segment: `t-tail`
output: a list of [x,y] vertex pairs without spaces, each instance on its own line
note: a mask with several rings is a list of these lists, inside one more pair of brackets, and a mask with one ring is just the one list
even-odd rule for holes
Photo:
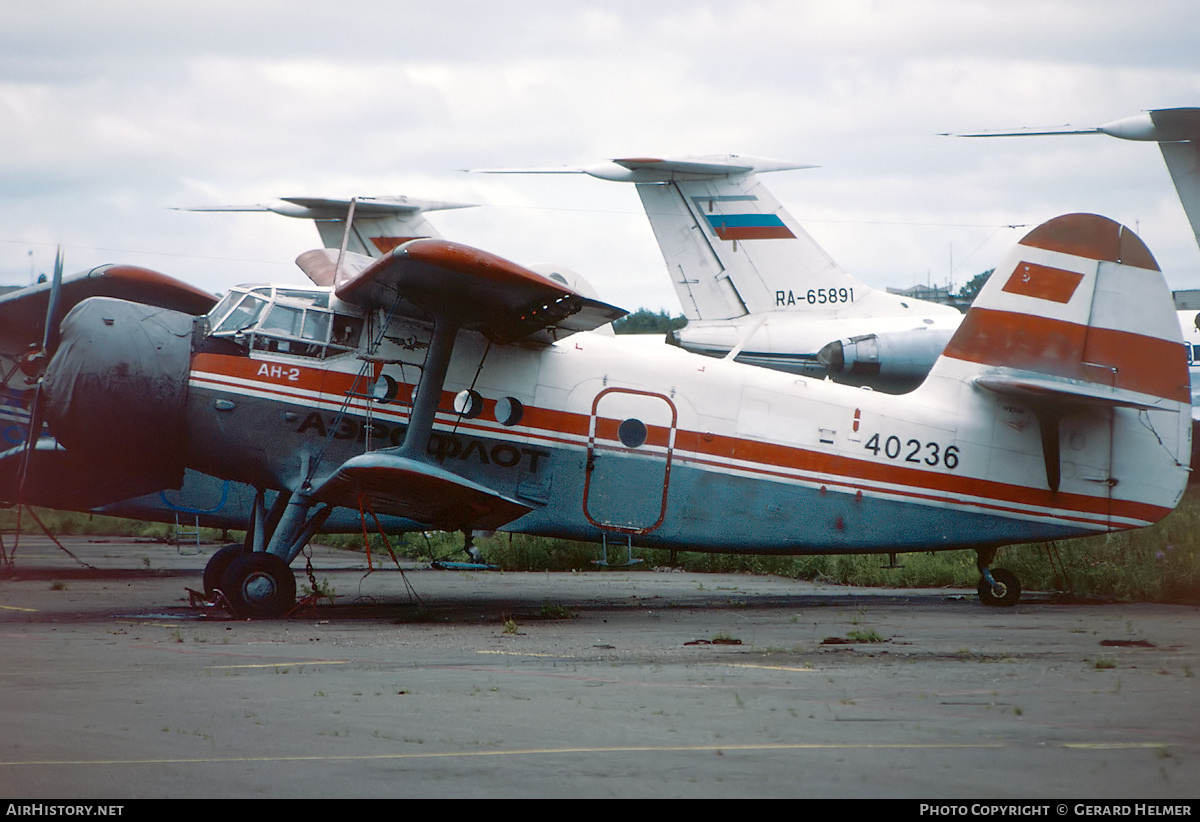
[[[179,210],[219,212],[269,212],[296,218],[313,220],[326,247],[341,249],[345,240],[345,250],[375,258],[383,256],[407,241],[420,238],[440,238],[440,234],[424,215],[428,211],[468,208],[472,204],[417,199],[402,196],[342,199],[291,197],[268,204],[197,207]],[[352,216],[351,232],[346,233],[347,221]]]
[[1007,131],[990,131],[956,134],[963,137],[1048,136],[1074,134],[1102,134],[1126,140],[1149,142],[1157,141],[1198,245],[1200,245],[1200,108],[1171,108],[1152,110],[1094,127],[1082,128],[1065,127],[1053,129],[1022,129]]
[[[959,391],[960,408],[981,403],[991,412],[979,417],[990,421],[959,435],[990,452],[990,476],[995,482],[1027,485],[1031,506],[1048,502],[1086,523],[1110,530],[1148,525],[1166,515],[1177,504],[1188,481],[1191,433],[1189,379],[1186,357],[1169,290],[1155,260],[1136,233],[1108,219],[1087,213],[1059,217],[1030,232],[988,280],[920,391]],[[1028,485],[1029,476],[1044,477],[1044,484]]]
[[733,320],[740,317],[784,313],[828,319],[880,316],[921,317],[940,312],[958,313],[953,309],[876,290],[841,269],[757,178],[760,173],[813,167],[793,162],[731,154],[668,158],[622,158],[589,167],[556,169],[497,169],[489,173],[585,173],[601,179],[635,183],[685,315],[690,320]]

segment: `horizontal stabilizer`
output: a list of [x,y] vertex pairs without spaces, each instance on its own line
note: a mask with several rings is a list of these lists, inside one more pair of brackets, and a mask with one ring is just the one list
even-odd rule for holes
[[437,239],[419,239],[404,244],[359,271],[344,264],[336,279],[335,292],[340,300],[369,307],[389,307],[402,298],[435,315],[453,314],[460,327],[480,331],[496,342],[536,341],[548,344],[576,332],[592,330],[624,316],[625,310],[584,296],[559,283],[502,258],[468,246]]
[[387,452],[377,451],[350,458],[316,491],[315,498],[331,504],[354,508],[360,505],[360,496],[369,502],[374,513],[392,515],[414,521],[430,529],[450,531],[467,529],[494,530],[532,510],[532,506],[504,496],[493,490],[452,473],[440,467]]
[[1033,376],[1019,377],[993,375],[976,378],[975,384],[992,392],[1031,404],[1051,402],[1067,406],[1115,406],[1139,409],[1157,408],[1159,403],[1149,399],[1144,395],[1114,387],[1081,381],[1044,378]]
[[1102,134],[1126,140],[1149,142],[1157,142],[1191,226],[1196,242],[1200,245],[1200,107],[1151,110],[1090,128],[1077,128],[1066,126],[1056,129],[1022,129],[1007,131],[991,131],[957,134],[951,136],[970,137],[1049,136],[1076,134]]
[[504,174],[563,174],[580,173],[602,179],[620,182],[649,183],[662,183],[674,181],[696,181],[775,171],[808,169],[816,166],[789,161],[733,154],[720,154],[673,157],[660,157],[617,158],[607,162],[583,167],[478,169],[478,173]]
[[1175,108],[1154,110],[1091,127],[1078,128],[1069,125],[1053,128],[1027,128],[951,134],[942,135],[974,138],[987,137],[1037,136],[1049,136],[1091,134],[1102,134],[1127,140],[1166,143],[1200,140],[1200,108]]
[[[287,197],[266,204],[199,207],[178,210],[210,212],[268,212],[295,218],[313,220],[325,246],[340,248],[372,257],[381,257],[402,243],[417,238],[440,236],[435,227],[422,215],[426,212],[473,207],[474,204],[417,199],[400,196],[346,198]],[[349,232],[346,227],[352,213],[353,219]]]
[[[203,206],[174,209],[195,212],[267,212],[305,219],[322,220],[344,220],[351,203],[350,199],[304,197],[281,197],[277,202],[246,205]],[[354,201],[356,214],[376,216],[383,215],[413,214],[425,211],[448,210],[474,207],[475,204],[415,199],[402,196],[359,197]]]

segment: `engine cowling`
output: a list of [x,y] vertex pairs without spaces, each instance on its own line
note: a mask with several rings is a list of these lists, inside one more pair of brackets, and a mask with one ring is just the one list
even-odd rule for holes
[[879,383],[915,387],[921,383],[953,335],[953,329],[918,328],[909,330],[885,332],[856,336],[834,341],[821,348],[816,358],[837,381],[868,385]]
[[91,298],[76,305],[62,321],[60,341],[42,380],[48,425],[58,442],[69,451],[96,463],[108,462],[114,470],[133,470],[171,477],[182,476],[183,460],[180,448],[189,371],[194,317],[188,314],[110,298]]

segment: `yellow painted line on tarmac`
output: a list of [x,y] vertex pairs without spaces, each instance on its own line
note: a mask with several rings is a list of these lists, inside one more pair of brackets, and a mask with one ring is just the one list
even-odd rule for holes
[[790,672],[818,673],[817,669],[809,667],[798,667],[775,665],[764,665],[740,663],[729,663],[726,667],[755,669],[785,671]]
[[[529,756],[557,756],[573,754],[625,754],[673,752],[690,753],[885,750],[991,750],[1016,747],[1002,743],[768,743],[766,744],[580,747],[540,748],[498,750],[346,755],[302,755],[171,758],[64,760],[18,760],[0,761],[0,767],[48,766],[150,765],[173,764],[212,764],[258,762],[306,762],[423,760],[482,757]],[[1166,748],[1171,744],[1148,743],[1059,743],[1062,748],[1104,749],[1125,748]]]
[[36,612],[40,609],[33,608],[21,607],[16,606],[0,605],[0,610],[9,610],[27,612]]
[[246,664],[214,665],[208,666],[208,669],[260,669],[271,668],[328,665],[340,665],[353,664],[348,660],[328,660],[324,661],[306,660],[287,660],[277,662]]
[[126,759],[0,761],[0,767],[35,766],[155,765],[168,764],[216,764],[246,762],[359,761],[422,760],[451,758],[518,756],[558,756],[570,754],[626,754],[676,752],[715,753],[826,750],[917,749],[926,750],[997,749],[1007,747],[1004,743],[970,744],[940,744],[871,743],[853,744],[830,743],[779,744],[580,747],[516,749],[512,750],[456,751],[425,753],[364,754],[360,755],[307,755]]
[[1170,743],[1144,742],[1136,743],[1082,742],[1080,743],[1063,743],[1062,747],[1074,749],[1097,750],[1147,749],[1154,749],[1170,747]]

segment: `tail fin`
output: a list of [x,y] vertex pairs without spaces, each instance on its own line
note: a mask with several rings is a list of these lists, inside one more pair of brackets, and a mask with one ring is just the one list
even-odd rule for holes
[[996,442],[1026,428],[1025,409],[1032,413],[1040,429],[1047,484],[1053,492],[1070,481],[1074,490],[1108,487],[1110,499],[1173,499],[1172,508],[1186,483],[1190,446],[1190,396],[1187,360],[1169,289],[1150,251],[1132,231],[1104,217],[1074,213],[1051,220],[1026,235],[986,284],[934,367],[928,386],[944,376],[964,381],[1001,398],[1002,425],[989,435]]
[[963,137],[1053,136],[1072,134],[1104,134],[1121,139],[1158,143],[1198,245],[1200,245],[1200,108],[1174,108],[1152,110],[1095,127],[1085,128],[1065,127],[1045,130],[1025,129],[1010,131],[992,131],[957,134]]
[[[407,241],[419,238],[440,238],[440,234],[423,215],[429,211],[474,207],[470,204],[415,199],[401,196],[359,198],[354,201],[354,219],[346,250],[378,258]],[[313,220],[326,247],[341,248],[351,203],[350,199],[305,198],[282,198],[280,203],[245,206],[218,206],[181,209],[191,211],[232,212],[270,212],[291,217]]]
[[[732,155],[682,159],[615,159],[635,183],[686,316],[692,320],[724,319],[775,312],[832,318],[929,313],[930,304],[877,291],[842,270],[757,178],[757,173],[809,167],[788,162]],[[594,176],[606,176],[594,169],[586,170]],[[933,311],[953,310],[934,305]]]
[[1148,112],[1157,128],[1167,131],[1172,140],[1160,139],[1159,146],[1198,245],[1200,245],[1200,108],[1187,108],[1154,111]]
[[806,167],[730,156],[726,158],[708,158],[704,172],[697,172],[689,161],[653,160],[616,160],[616,164],[639,174],[636,186],[683,309],[689,319],[726,319],[808,305],[804,298],[809,288],[818,288],[842,302],[865,298],[867,286],[846,274],[758,180],[755,172]]
[[937,313],[957,314],[957,309],[878,291],[843,271],[758,180],[757,173],[812,167],[792,162],[728,154],[671,158],[625,158],[585,168],[535,169],[489,169],[488,173],[585,173],[604,180],[635,183],[686,317],[690,320],[720,320],[778,312],[820,319],[885,316],[923,318]]

